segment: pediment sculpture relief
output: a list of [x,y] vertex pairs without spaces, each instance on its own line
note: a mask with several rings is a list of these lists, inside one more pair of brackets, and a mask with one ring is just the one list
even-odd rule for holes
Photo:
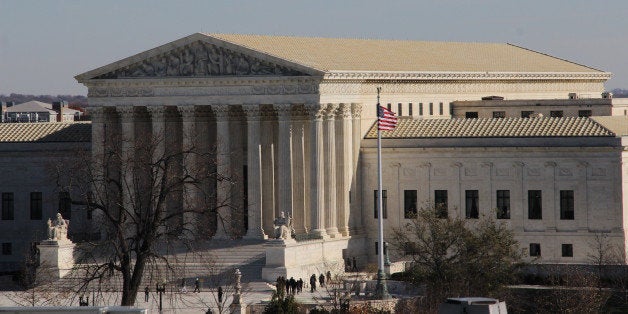
[[135,78],[150,77],[192,77],[225,76],[269,75],[276,76],[304,76],[308,74],[275,64],[224,48],[198,41],[191,44],[148,59],[138,63],[95,77],[97,79]]

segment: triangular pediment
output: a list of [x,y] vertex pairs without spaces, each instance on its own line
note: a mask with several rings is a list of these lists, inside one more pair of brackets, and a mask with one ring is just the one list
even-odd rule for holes
[[203,34],[195,34],[166,45],[155,48],[97,69],[81,74],[76,77],[79,81],[91,79],[156,78],[181,77],[217,77],[240,76],[306,76],[317,74],[305,67],[271,56],[239,46],[212,38]]

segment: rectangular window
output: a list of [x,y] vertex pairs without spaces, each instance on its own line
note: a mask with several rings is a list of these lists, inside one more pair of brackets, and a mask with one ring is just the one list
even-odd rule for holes
[[562,244],[562,257],[573,257],[573,245],[571,244]]
[[2,255],[12,255],[12,243],[2,243]]
[[476,118],[477,120],[478,116],[478,112],[466,112],[465,114],[465,118],[469,119],[472,118]]
[[64,219],[66,219],[70,220],[71,218],[71,200],[69,192],[68,192],[62,191],[64,192],[59,192],[59,211]]
[[14,220],[14,194],[11,192],[6,192],[2,193],[2,220]]
[[423,103],[419,103],[419,116],[423,116]]
[[405,242],[404,245],[404,255],[414,255],[418,254],[418,251],[416,247],[413,242]]
[[528,219],[542,219],[542,195],[541,190],[528,190]]
[[433,114],[433,103],[429,103],[429,115],[432,116]]
[[550,117],[563,117],[564,115],[564,114],[562,110],[558,110],[560,111],[550,111]]
[[414,104],[410,103],[408,105],[408,116],[412,116],[413,114],[413,105]]
[[467,190],[465,191],[466,207],[466,218],[469,219],[475,219],[479,218],[479,194],[478,190]]
[[398,110],[397,115],[399,116],[403,116],[402,103],[398,103]]
[[521,117],[524,118],[530,118],[530,116],[535,112],[533,111],[521,111]]
[[[379,255],[379,244],[377,240],[375,243],[375,255]],[[383,250],[384,255],[388,254],[387,253],[387,248],[388,246],[386,241],[384,241],[384,245]]]
[[493,118],[505,118],[506,116],[505,111],[493,111]]
[[392,103],[388,103],[387,106],[387,108],[390,112],[392,110],[391,107],[392,109],[391,104]]
[[532,257],[537,257],[541,256],[541,248],[540,243],[530,243],[529,250],[529,255]]
[[441,101],[439,104],[439,115],[443,115],[443,104]]
[[417,213],[417,190],[404,190],[404,218],[406,219],[410,219],[415,217]]
[[510,219],[510,191],[508,190],[497,190],[496,196],[497,214],[497,219]]
[[581,117],[588,117],[592,116],[592,111],[590,110],[579,110],[578,112],[578,116]]
[[560,220],[574,220],[574,190],[560,190]]
[[[383,219],[387,219],[387,190],[382,190],[382,207]],[[374,190],[374,218],[377,219],[378,217],[378,190]]]
[[447,218],[448,216],[448,203],[447,190],[435,190],[434,193],[435,204],[434,205],[437,217],[442,218]]
[[42,193],[40,192],[31,192],[30,195],[30,219],[33,220],[41,220],[42,218]]

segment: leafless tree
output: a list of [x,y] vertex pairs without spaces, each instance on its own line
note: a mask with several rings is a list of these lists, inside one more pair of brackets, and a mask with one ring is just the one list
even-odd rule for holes
[[[238,179],[225,173],[218,173],[215,155],[209,148],[202,149],[191,144],[187,148],[180,142],[197,143],[194,139],[186,141],[154,137],[150,131],[141,134],[135,133],[135,140],[130,140],[121,135],[109,134],[101,149],[79,152],[73,158],[77,161],[64,168],[54,168],[53,175],[60,190],[68,192],[72,195],[72,204],[80,206],[92,215],[92,231],[100,234],[100,238],[80,243],[77,265],[73,275],[76,280],[76,292],[100,291],[101,298],[93,301],[112,302],[104,299],[107,291],[120,291],[119,305],[134,305],[138,292],[145,286],[154,288],[156,283],[167,282],[176,284],[182,277],[176,270],[199,249],[199,238],[208,239],[212,225],[218,223],[231,233],[233,226],[222,219],[220,212],[224,210],[235,212],[242,209],[232,207],[231,196],[218,201],[212,182],[224,182],[225,195],[233,195]],[[207,258],[202,256],[195,256],[196,261]]]

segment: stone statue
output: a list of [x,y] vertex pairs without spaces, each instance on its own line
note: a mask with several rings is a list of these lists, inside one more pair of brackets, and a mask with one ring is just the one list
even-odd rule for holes
[[292,223],[292,219],[289,215],[287,218],[282,210],[280,217],[277,217],[274,221],[275,229],[275,239],[282,239],[286,240],[291,238],[293,230]]
[[63,218],[61,214],[57,213],[55,221],[48,219],[47,226],[48,224],[48,234],[49,240],[66,241],[68,240],[67,235],[68,228],[69,226],[69,222]]

